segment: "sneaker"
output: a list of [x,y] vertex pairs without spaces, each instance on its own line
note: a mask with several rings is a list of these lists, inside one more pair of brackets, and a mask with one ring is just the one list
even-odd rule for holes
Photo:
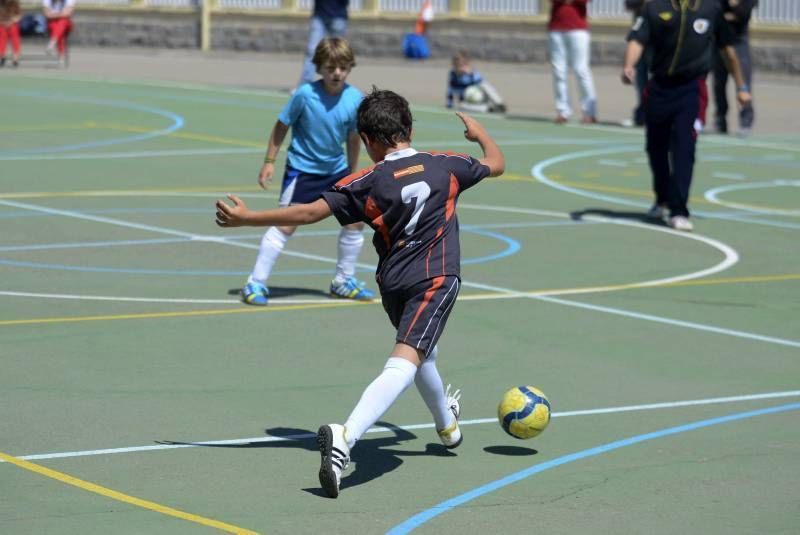
[[744,138],[749,137],[752,131],[750,127],[740,127],[737,133],[737,137]]
[[353,277],[350,277],[341,282],[340,282],[335,279],[331,282],[330,289],[330,296],[348,299],[361,300],[372,300],[375,296],[374,292],[365,287],[365,283],[359,281]]
[[568,118],[564,116],[559,114],[554,120],[554,124],[560,125],[564,124],[568,122]]
[[269,290],[265,285],[257,282],[248,282],[242,289],[241,294],[242,292],[243,301],[248,304],[258,306],[264,306],[268,304],[269,296]]
[[595,124],[598,122],[597,121],[596,117],[587,115],[582,117],[581,122],[583,124]]
[[51,40],[48,44],[45,49],[45,54],[49,56],[51,56],[55,55],[56,51],[56,42]]
[[350,460],[350,450],[345,439],[345,427],[336,423],[320,426],[316,437],[321,457],[321,463],[319,473],[319,481],[324,491],[332,498],[338,497],[342,473],[348,465]]
[[458,421],[460,414],[460,399],[461,393],[459,389],[455,390],[451,395],[450,391],[451,385],[447,384],[445,395],[447,399],[447,405],[454,417],[453,423],[449,426],[443,429],[436,431],[443,445],[448,449],[453,449],[457,447],[461,444],[463,438]]
[[656,203],[648,210],[646,214],[648,218],[654,219],[663,220],[666,214],[665,206],[660,204]]
[[693,230],[693,225],[689,218],[684,216],[674,216],[669,219],[669,226],[676,230],[689,232]]

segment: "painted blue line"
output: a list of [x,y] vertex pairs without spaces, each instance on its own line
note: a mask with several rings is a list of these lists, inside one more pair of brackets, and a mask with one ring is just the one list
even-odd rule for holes
[[389,530],[386,534],[393,535],[405,534],[410,532],[431,519],[465,503],[544,471],[572,462],[595,456],[628,446],[651,440],[712,426],[759,416],[784,412],[800,409],[800,403],[792,403],[774,407],[733,414],[669,428],[624,439],[560,457],[531,467],[482,486],[440,503],[408,519]]
[[99,106],[114,107],[144,112],[162,116],[171,120],[172,124],[167,128],[129,136],[99,140],[85,143],[18,150],[10,153],[5,151],[0,152],[0,155],[6,155],[33,154],[63,152],[141,141],[166,135],[182,128],[184,124],[184,119],[171,111],[124,102],[91,99],[78,97],[71,97],[40,92],[12,92],[13,95],[41,98]]
[[472,233],[489,237],[495,238],[505,243],[507,246],[504,250],[498,253],[469,259],[462,260],[462,265],[476,264],[496,260],[510,256],[518,252],[521,248],[519,242],[511,238],[501,234],[489,231],[479,229],[475,227],[464,227],[464,230]]

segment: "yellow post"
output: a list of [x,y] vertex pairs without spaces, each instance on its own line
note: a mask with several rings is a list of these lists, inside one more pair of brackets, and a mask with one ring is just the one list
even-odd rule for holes
[[468,15],[467,0],[451,0],[448,4],[448,15],[463,18]]
[[538,15],[548,18],[550,13],[552,1],[550,0],[539,0],[539,8]]
[[200,4],[201,16],[200,24],[201,38],[201,49],[204,53],[211,49],[211,14],[213,3],[212,5],[213,0],[202,0]]
[[373,17],[378,17],[380,10],[380,4],[379,0],[363,0],[362,8],[361,13]]

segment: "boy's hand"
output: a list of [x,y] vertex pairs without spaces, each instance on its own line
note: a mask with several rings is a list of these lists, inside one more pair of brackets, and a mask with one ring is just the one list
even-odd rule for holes
[[484,127],[475,119],[470,116],[465,114],[462,112],[455,112],[464,124],[465,128],[464,135],[466,139],[472,142],[478,141],[479,137],[483,137],[487,135]]
[[263,164],[258,176],[258,181],[260,185],[263,189],[267,189],[271,184],[274,173],[274,163],[270,162],[267,162]]
[[246,220],[246,216],[249,211],[246,205],[241,199],[234,195],[226,195],[235,205],[229,206],[224,200],[220,199],[216,201],[216,225],[223,227],[236,227],[243,226]]

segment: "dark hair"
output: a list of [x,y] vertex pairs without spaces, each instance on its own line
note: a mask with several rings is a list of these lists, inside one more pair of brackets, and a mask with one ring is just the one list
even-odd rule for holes
[[399,143],[410,142],[413,119],[408,102],[405,98],[389,90],[380,90],[374,86],[371,92],[364,98],[357,111],[357,127],[359,132],[366,135],[370,140],[379,142],[389,147],[395,146]]

